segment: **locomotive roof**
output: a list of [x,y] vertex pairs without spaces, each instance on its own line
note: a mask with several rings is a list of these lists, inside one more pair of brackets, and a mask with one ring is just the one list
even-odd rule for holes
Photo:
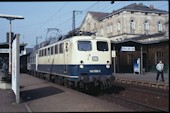
[[79,40],[81,36],[83,39],[87,39],[89,37],[93,37],[100,38],[98,37],[103,38],[105,38],[107,41],[107,38],[105,37],[100,36],[96,36],[96,32],[92,32],[80,31],[76,31],[72,34],[71,34],[60,36],[52,40],[47,40],[43,42],[40,44],[39,43],[39,48],[37,49],[45,48],[43,47],[48,47],[50,45],[54,45],[52,44],[56,43],[60,42],[58,43],[65,41],[65,40],[69,40],[74,38],[75,39],[77,37],[79,37]]
[[73,36],[62,40],[56,41],[52,43],[49,43],[49,44],[45,46],[40,48],[40,49],[48,47],[52,45],[55,45],[57,43],[61,43],[68,40],[78,40],[79,39],[83,40],[96,39],[100,39],[98,40],[103,39],[109,41],[111,40],[106,37],[98,36],[84,36],[80,35],[82,36]]

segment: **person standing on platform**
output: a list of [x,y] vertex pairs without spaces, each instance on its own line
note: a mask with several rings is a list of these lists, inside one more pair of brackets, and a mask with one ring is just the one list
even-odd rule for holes
[[162,61],[158,61],[160,62],[156,65],[157,72],[157,76],[156,78],[157,82],[160,74],[161,74],[162,80],[164,83],[163,69],[164,71],[164,63],[163,65]]
[[2,68],[2,72],[3,74],[2,79],[5,79],[7,76],[8,67],[5,61],[3,61]]

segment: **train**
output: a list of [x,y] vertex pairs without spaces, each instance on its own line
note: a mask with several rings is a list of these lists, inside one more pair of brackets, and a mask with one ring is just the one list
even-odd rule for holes
[[114,75],[112,73],[112,59],[111,42],[108,38],[104,37],[100,37],[93,35],[75,35],[77,36],[67,37],[68,38],[62,37],[60,38],[56,41],[52,43],[46,44],[43,46],[38,48],[38,47],[31,52],[27,58],[27,69],[29,73],[29,74],[55,82],[59,84],[65,85],[69,87],[76,87],[85,89],[89,89],[95,87],[99,87],[103,89],[107,88],[112,85],[112,84],[115,79]]

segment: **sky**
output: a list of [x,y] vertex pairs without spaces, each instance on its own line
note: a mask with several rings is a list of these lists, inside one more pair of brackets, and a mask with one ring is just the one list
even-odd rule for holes
[[[36,37],[38,37],[38,43],[39,43],[45,40],[50,36],[54,35],[56,33],[63,35],[68,33],[72,28],[72,24],[73,10],[80,11],[82,11],[76,13],[75,21],[76,25],[76,28],[80,26],[87,12],[88,11],[105,12],[110,13],[114,10],[117,10],[123,7],[133,3],[138,3],[136,4],[142,3],[147,6],[152,5],[154,5],[154,8],[158,8],[157,9],[169,11],[169,5],[168,1],[164,0],[166,1],[115,1],[112,5],[110,1],[59,1],[53,1],[49,2],[45,1],[37,2],[0,2],[0,14],[17,15],[22,16],[25,18],[22,20],[17,20],[17,19],[12,21],[12,31],[16,34],[20,34],[20,43],[27,43],[27,48],[29,48],[35,46],[36,42]],[[2,18],[0,18],[0,43],[6,42],[6,33],[9,32],[9,20]],[[56,29],[52,32],[48,33],[47,32],[49,28],[51,28],[60,29],[58,33]]]

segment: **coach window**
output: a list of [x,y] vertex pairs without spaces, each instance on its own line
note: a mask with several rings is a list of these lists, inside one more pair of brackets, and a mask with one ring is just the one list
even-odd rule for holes
[[40,55],[42,58],[42,50],[40,50]]
[[39,57],[41,57],[41,49],[39,52]]
[[48,55],[45,53],[47,53],[45,48],[44,51],[44,56]]
[[48,54],[46,55],[50,55],[50,48],[48,48]]
[[55,54],[58,54],[58,45],[55,45]]
[[40,52],[42,51],[39,51],[38,56],[40,57],[41,56]]
[[42,58],[42,50],[40,50],[40,55]]
[[43,54],[42,50],[40,50],[41,54],[41,58],[43,55]]
[[53,45],[51,48],[51,55],[53,55]]
[[100,51],[108,51],[108,43],[106,42],[101,41],[97,41],[97,50]]
[[62,42],[59,46],[59,53],[63,53],[63,44]]
[[43,57],[45,53],[43,49],[42,51],[42,55]]
[[91,41],[78,41],[78,50],[81,51],[91,51],[92,50]]

